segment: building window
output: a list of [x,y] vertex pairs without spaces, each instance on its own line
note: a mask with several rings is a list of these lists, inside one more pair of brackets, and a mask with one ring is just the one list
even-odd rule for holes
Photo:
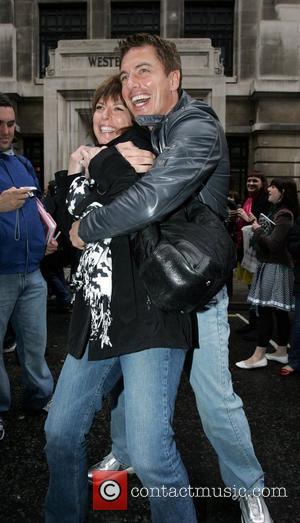
[[243,201],[245,194],[246,180],[248,169],[248,160],[249,144],[249,140],[248,136],[227,136],[227,141],[229,150],[230,164],[230,189],[236,191],[240,196]]
[[160,34],[160,2],[111,2],[111,38],[122,38],[128,35],[140,32],[145,32],[153,34]]
[[221,49],[221,59],[224,66],[224,71],[226,76],[232,76],[233,72],[233,41],[234,19],[234,0],[212,1],[185,1],[184,20],[184,38],[210,38],[213,46]]
[[39,4],[39,24],[40,34],[39,38],[40,50],[40,77],[45,77],[46,68],[49,63],[48,53],[49,49],[56,49],[58,40],[79,39],[87,39],[87,16],[86,3],[76,3],[70,4],[58,3],[52,4]]

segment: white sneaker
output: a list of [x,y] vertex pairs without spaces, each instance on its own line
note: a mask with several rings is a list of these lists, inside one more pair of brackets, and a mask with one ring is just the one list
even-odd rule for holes
[[5,429],[4,422],[2,416],[0,416],[0,441],[4,439],[5,433]]
[[51,408],[51,406],[53,402],[53,396],[42,409],[44,412],[48,413],[50,408]]
[[125,471],[129,474],[134,474],[134,469],[131,467],[126,465],[122,465],[114,456],[111,452],[108,455],[103,458],[103,460],[90,467],[88,471],[88,479],[89,483],[92,483],[93,476],[93,472],[98,471],[106,471],[104,470],[113,471]]
[[15,342],[11,343],[8,347],[7,345],[4,349],[3,347],[3,353],[10,353],[14,352],[17,346],[17,344],[18,343]]
[[264,500],[263,496],[255,496],[250,494],[239,498],[240,508],[242,513],[241,518],[241,523],[274,523],[270,515],[267,507]]

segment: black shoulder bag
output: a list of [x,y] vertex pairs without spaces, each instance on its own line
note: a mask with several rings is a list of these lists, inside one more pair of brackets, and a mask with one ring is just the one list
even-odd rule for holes
[[225,226],[217,215],[206,205],[200,202],[196,196],[188,204],[182,207],[162,223],[156,223],[135,234],[132,238],[133,253],[139,270],[139,274],[154,305],[163,310],[190,312],[194,310],[202,310],[225,284],[236,264],[236,250]]

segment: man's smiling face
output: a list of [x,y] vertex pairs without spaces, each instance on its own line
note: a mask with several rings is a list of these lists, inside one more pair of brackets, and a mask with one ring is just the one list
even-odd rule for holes
[[5,151],[10,149],[14,137],[15,129],[15,113],[13,107],[5,107],[1,106],[0,109],[0,151]]
[[178,101],[178,94],[177,90],[179,85],[180,75],[180,71],[172,71],[168,74],[166,74],[164,67],[157,55],[154,47],[150,45],[132,48],[124,55],[121,65],[120,77],[122,84],[122,94],[127,106],[134,116],[149,115],[149,114],[164,115],[168,114]]

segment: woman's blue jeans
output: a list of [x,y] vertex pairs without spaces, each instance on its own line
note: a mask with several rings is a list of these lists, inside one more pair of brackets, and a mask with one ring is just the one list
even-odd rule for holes
[[[226,289],[224,287],[217,295],[206,310],[197,314],[200,348],[194,351],[190,375],[190,382],[195,395],[198,410],[205,433],[217,454],[222,478],[226,486],[232,489],[244,489],[249,493],[264,486],[263,471],[255,455],[252,443],[250,430],[240,397],[234,392],[229,368],[228,355],[228,347],[229,329],[227,309],[228,301]],[[112,411],[111,421],[112,451],[114,457],[124,465],[131,465],[126,448],[125,425],[122,393],[118,399],[117,405]]]
[[[144,486],[148,488],[188,488],[189,481],[174,440],[172,425],[176,395],[185,357],[185,351],[180,349],[155,348],[100,361],[87,361],[87,351],[81,360],[68,355],[59,378],[45,427],[47,440],[46,451],[50,474],[50,482],[45,504],[46,523],[80,523],[86,520],[88,509],[88,494],[86,438],[92,424],[95,413],[102,408],[103,399],[122,376],[124,381],[124,399],[126,422],[126,436],[129,459]],[[153,523],[159,523],[196,523],[195,511],[191,497],[149,497]]]

